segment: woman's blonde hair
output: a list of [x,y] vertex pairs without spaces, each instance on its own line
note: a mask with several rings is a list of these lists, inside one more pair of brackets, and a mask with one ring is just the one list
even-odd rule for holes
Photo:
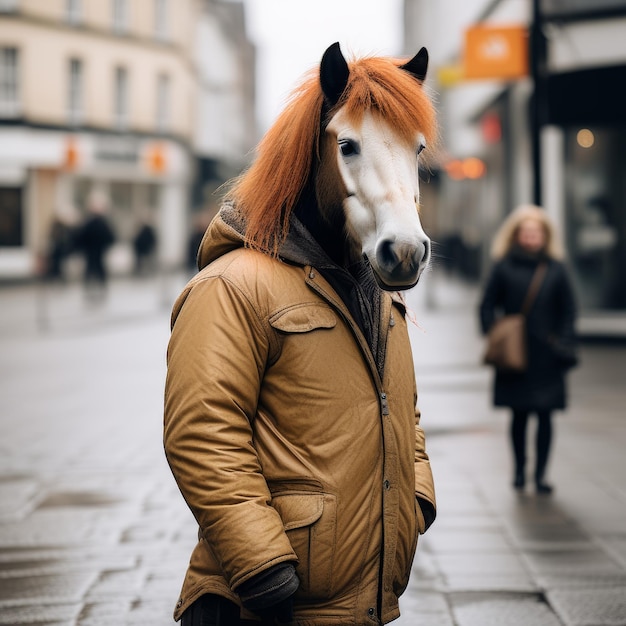
[[491,255],[493,259],[498,260],[506,256],[515,245],[519,228],[522,222],[530,219],[537,221],[543,226],[546,238],[545,253],[552,259],[562,259],[564,255],[563,247],[552,222],[544,209],[534,205],[527,204],[519,206],[507,217],[499,228],[494,237],[491,248]]

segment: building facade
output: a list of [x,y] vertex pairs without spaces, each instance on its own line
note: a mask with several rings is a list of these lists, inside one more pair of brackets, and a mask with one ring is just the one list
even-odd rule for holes
[[[539,201],[555,220],[565,240],[568,259],[581,308],[580,332],[595,335],[626,335],[626,280],[622,268],[626,268],[626,189],[622,172],[626,153],[619,142],[626,131],[626,97],[618,87],[626,75],[626,1],[602,0],[592,3],[582,0],[474,0],[461,3],[449,0],[434,3],[423,0],[405,0],[407,54],[421,44],[430,48],[432,61],[431,87],[437,92],[443,129],[442,149],[438,165],[441,175],[436,209],[439,240],[455,242],[463,257],[460,268],[470,279],[481,280],[489,266],[489,242],[502,220],[517,204]],[[469,27],[521,26],[528,32],[538,23],[544,46],[540,59],[540,112],[533,118],[535,83],[530,73],[532,58],[526,75],[510,79],[467,79],[465,39]],[[452,165],[477,157],[485,166],[479,177],[468,176]],[[534,148],[533,133],[539,138]]]
[[[242,55],[237,51],[214,57],[215,40],[233,38],[235,29],[223,30],[220,20],[229,10],[242,13],[241,3],[224,3],[232,6],[220,13],[220,2],[189,0],[0,0],[0,278],[25,278],[39,273],[48,248],[51,222],[58,216],[78,221],[85,214],[88,195],[97,190],[109,198],[109,215],[118,239],[108,258],[112,271],[127,272],[132,266],[132,240],[141,222],[150,221],[157,231],[159,263],[165,269],[180,265],[186,260],[193,187],[198,171],[197,156],[208,156],[216,162],[233,160],[224,148],[246,150],[241,141],[233,148],[227,140],[218,143],[214,138],[232,128],[248,127],[235,118],[244,109],[254,110],[252,99],[225,119],[214,116],[207,120],[204,102],[212,89],[216,100],[234,98],[231,92],[241,89],[241,80],[224,85],[203,82],[201,67],[215,67],[224,61],[237,68]],[[210,33],[204,27],[208,20],[215,25]],[[242,15],[238,27],[245,38]]]

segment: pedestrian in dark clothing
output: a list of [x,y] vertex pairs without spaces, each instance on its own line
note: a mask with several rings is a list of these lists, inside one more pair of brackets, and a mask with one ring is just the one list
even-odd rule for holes
[[49,248],[46,266],[46,277],[51,280],[65,281],[65,262],[74,249],[74,241],[75,233],[73,227],[68,220],[60,215],[55,215],[50,226],[49,237]]
[[146,274],[150,268],[150,260],[156,248],[157,242],[157,238],[155,230],[153,226],[147,222],[143,222],[140,226],[133,240],[133,247],[135,255],[135,273],[138,275]]
[[116,239],[114,233],[104,214],[107,208],[106,200],[102,195],[98,194],[90,197],[88,209],[90,214],[79,229],[76,238],[76,248],[82,252],[85,260],[84,277],[87,296],[94,299],[100,299],[104,296],[107,284],[108,274],[105,262],[105,255]]
[[566,408],[565,375],[574,358],[576,305],[575,298],[565,266],[560,260],[562,253],[553,225],[544,211],[538,207],[526,205],[515,210],[503,224],[494,239],[492,253],[495,263],[488,279],[480,305],[480,317],[483,333],[487,333],[499,315],[519,313],[538,264],[545,263],[547,269],[526,320],[528,359],[528,368],[522,372],[496,370],[494,389],[494,405],[512,409],[511,436],[515,465],[513,486],[518,490],[525,487],[526,443],[527,422],[531,413],[538,417],[534,479],[538,493],[550,493],[553,487],[544,480],[552,439],[552,411]]

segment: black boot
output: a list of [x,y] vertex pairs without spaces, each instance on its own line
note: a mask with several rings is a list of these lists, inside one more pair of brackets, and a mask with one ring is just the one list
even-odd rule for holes
[[535,480],[536,490],[538,494],[550,495],[553,491],[553,487],[549,483],[545,482],[545,474],[550,450],[552,435],[551,414],[548,412],[538,412],[538,421],[536,447],[536,461]]
[[514,477],[513,486],[516,490],[523,490],[525,486],[525,474],[523,466],[522,468],[516,468]]
[[515,462],[515,470],[513,482],[513,487],[517,490],[523,490],[525,486],[526,443],[526,436],[528,413],[514,410],[511,423],[511,439]]

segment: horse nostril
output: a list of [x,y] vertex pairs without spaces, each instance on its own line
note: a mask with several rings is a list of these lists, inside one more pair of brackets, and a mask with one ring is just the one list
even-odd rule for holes
[[390,240],[385,240],[379,244],[377,255],[379,264],[383,267],[388,267],[393,268],[399,263],[399,259],[394,249],[394,241]]
[[421,259],[421,263],[426,263],[429,259],[430,257],[431,243],[429,239],[426,239],[423,243],[424,251]]

